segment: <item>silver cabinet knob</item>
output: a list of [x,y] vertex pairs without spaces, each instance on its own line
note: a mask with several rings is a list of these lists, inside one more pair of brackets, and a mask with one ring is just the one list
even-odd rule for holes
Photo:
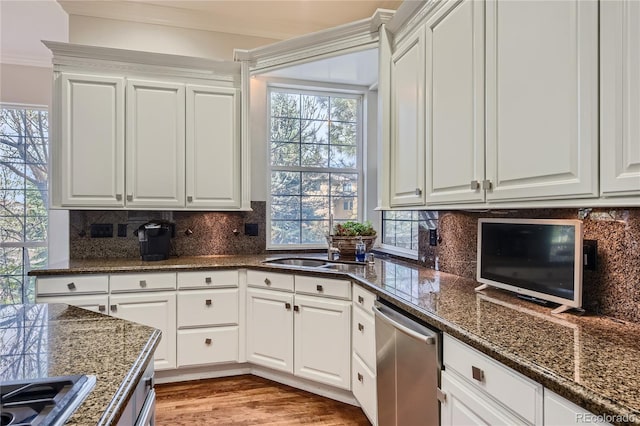
[[74,282],[71,282],[67,284],[68,289],[71,290],[75,290],[76,288],[76,286]]
[[191,203],[193,201],[193,197],[191,196],[187,196],[187,202]]
[[364,325],[360,323],[358,323],[358,330],[362,332],[364,331]]
[[212,278],[210,277],[206,277],[205,279],[205,283],[207,284],[211,284],[212,282]]
[[484,379],[484,374],[483,370],[477,367],[473,366],[472,367],[472,375],[473,379],[478,380],[476,381],[482,382]]
[[207,306],[211,306],[212,304],[212,300],[210,299],[206,299],[205,301],[205,305]]
[[363,304],[364,302],[364,298],[362,296],[358,296],[358,303]]
[[110,306],[110,310],[113,312],[117,312],[117,305],[114,304]]
[[133,201],[133,195],[129,194],[128,196],[127,194],[127,201]]
[[321,285],[317,285],[316,288],[318,292],[323,292],[323,286]]
[[422,190],[420,188],[416,188],[415,191],[415,195],[420,196],[422,194]]
[[116,199],[117,201],[121,201],[122,199],[122,194],[116,194]]
[[266,279],[265,277],[264,282],[267,286],[270,286],[271,284],[271,280],[267,278]]
[[106,310],[106,305],[99,305],[98,307],[98,311],[101,312],[105,312]]
[[489,180],[483,180],[482,183],[482,189],[485,190],[491,190],[492,188],[492,182]]
[[475,191],[476,190],[480,189],[480,183],[476,180],[472,180],[470,184],[470,189]]
[[212,343],[212,339],[210,338],[206,338],[205,340],[205,344],[210,345]]
[[357,377],[358,381],[363,382],[364,378],[362,374],[361,373],[357,373]]
[[139,283],[140,287],[145,288],[146,288],[147,285],[146,280],[140,280]]
[[291,308],[291,304],[287,302],[285,304],[285,308],[286,310],[290,310]]

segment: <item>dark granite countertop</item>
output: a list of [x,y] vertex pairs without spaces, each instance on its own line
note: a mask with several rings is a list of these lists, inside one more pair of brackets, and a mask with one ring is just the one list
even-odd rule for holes
[[[351,276],[381,298],[470,345],[597,415],[614,416],[606,419],[613,423],[640,423],[640,325],[599,316],[579,316],[569,313],[552,315],[549,308],[522,301],[504,291],[493,289],[475,293],[476,281],[432,270],[394,259],[377,258],[375,266],[366,266]],[[136,260],[110,259],[73,262],[66,268],[31,271],[36,276],[55,275],[151,271],[173,271],[221,268],[244,268],[294,271],[300,274],[332,276],[344,276],[343,273],[274,265],[263,265],[264,260],[286,255],[253,255],[249,256],[213,256],[172,259],[153,263]]]
[[156,329],[64,304],[34,304],[30,305],[0,305],[0,381],[8,381],[83,374],[96,375],[96,385],[65,425],[74,426],[105,425],[116,424],[149,362],[153,362],[153,353],[160,339],[160,332]]

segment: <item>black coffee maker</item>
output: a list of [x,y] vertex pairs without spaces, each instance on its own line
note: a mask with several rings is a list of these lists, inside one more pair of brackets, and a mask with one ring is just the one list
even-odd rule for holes
[[140,248],[141,259],[145,261],[156,261],[168,259],[170,251],[171,243],[170,239],[175,235],[175,224],[165,221],[151,221],[142,225],[134,232],[138,237]]

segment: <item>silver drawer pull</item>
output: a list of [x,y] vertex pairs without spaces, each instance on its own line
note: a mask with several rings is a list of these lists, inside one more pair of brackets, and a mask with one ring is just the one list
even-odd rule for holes
[[74,282],[71,282],[67,284],[68,289],[71,290],[75,290],[76,288],[76,286]]
[[483,370],[477,367],[473,366],[472,367],[472,378],[480,382],[484,381],[484,374]]
[[479,181],[475,180],[472,180],[470,184],[470,189],[475,191],[476,190],[480,189],[480,185]]
[[286,310],[290,310],[291,308],[291,304],[287,302],[285,304],[285,308]]
[[363,383],[364,379],[363,375],[361,373],[357,373],[357,377],[358,381],[359,381]]
[[270,286],[271,284],[271,280],[267,278],[266,279],[265,277],[264,282],[267,286]]
[[211,306],[212,304],[212,300],[210,299],[206,299],[205,301],[205,305],[207,306]]
[[187,202],[191,203],[192,201],[193,203],[193,197],[191,196],[187,196]]
[[205,340],[205,344],[209,345],[212,344],[212,339],[210,338],[206,338]]
[[318,292],[323,292],[323,286],[321,285],[317,285],[316,288]]
[[358,298],[358,303],[362,304],[364,303],[364,299],[363,297],[359,295]]
[[98,307],[98,311],[101,312],[105,312],[106,310],[106,305],[99,305]]
[[112,312],[116,312],[117,310],[117,305],[113,304],[115,305],[111,305],[110,308],[110,309]]
[[140,287],[145,288],[147,285],[146,280],[140,280],[139,283]]
[[358,330],[362,332],[364,331],[364,325],[360,323],[358,323]]
[[122,194],[116,194],[116,199],[117,201],[121,201],[122,199]]
[[212,282],[212,278],[210,277],[206,277],[205,279],[205,283],[207,284],[211,284]]
[[127,198],[127,201],[133,201],[133,196],[132,194],[128,194],[126,198]]

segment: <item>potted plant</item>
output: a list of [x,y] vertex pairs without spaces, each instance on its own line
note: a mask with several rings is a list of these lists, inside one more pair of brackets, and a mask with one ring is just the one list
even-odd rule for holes
[[355,259],[355,247],[360,238],[365,243],[366,253],[371,250],[377,237],[376,231],[369,221],[364,222],[349,221],[337,224],[333,227],[332,234],[328,236],[328,241],[330,245],[339,249],[341,258],[350,259]]

